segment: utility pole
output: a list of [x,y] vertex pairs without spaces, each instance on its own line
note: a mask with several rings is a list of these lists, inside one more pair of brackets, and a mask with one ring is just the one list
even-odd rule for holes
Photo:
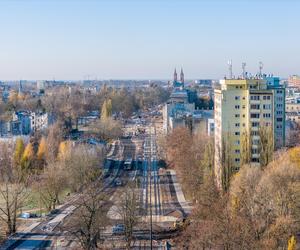
[[152,240],[153,236],[152,238],[152,230],[153,232],[152,227],[152,160],[151,162],[152,154],[152,131],[150,131],[150,158],[149,163],[150,161],[149,167],[150,165],[150,172],[149,170],[150,174],[150,248],[151,250],[153,249]]

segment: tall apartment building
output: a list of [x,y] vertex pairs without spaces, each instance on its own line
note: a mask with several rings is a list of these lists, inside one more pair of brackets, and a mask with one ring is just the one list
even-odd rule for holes
[[214,90],[215,110],[215,174],[218,186],[221,187],[222,181],[223,168],[222,159],[224,159],[224,145],[230,144],[229,150],[231,165],[235,171],[238,171],[241,165],[242,140],[242,136],[246,134],[249,135],[250,160],[252,165],[259,165],[260,159],[260,151],[259,146],[260,140],[259,131],[261,127],[270,127],[273,138],[274,148],[279,148],[284,146],[285,140],[285,88],[281,85],[278,77],[265,77],[242,79],[225,79],[220,81],[220,87]]

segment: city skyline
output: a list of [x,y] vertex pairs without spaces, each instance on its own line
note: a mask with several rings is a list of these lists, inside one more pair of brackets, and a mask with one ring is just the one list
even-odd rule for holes
[[299,36],[296,32],[300,22],[296,17],[300,4],[295,1],[266,1],[194,1],[118,1],[113,1],[47,1],[43,2],[33,1],[4,1],[0,3],[0,13],[3,20],[0,25],[0,34],[2,38],[0,45],[0,79],[7,80],[30,79],[50,80],[54,78],[62,80],[100,79],[171,79],[174,68],[184,68],[186,79],[209,78],[216,79],[223,78],[228,72],[227,60],[232,59],[234,76],[242,73],[242,62],[247,62],[247,71],[255,74],[258,70],[258,61],[264,62],[264,71],[286,78],[290,75],[299,73],[300,56]]

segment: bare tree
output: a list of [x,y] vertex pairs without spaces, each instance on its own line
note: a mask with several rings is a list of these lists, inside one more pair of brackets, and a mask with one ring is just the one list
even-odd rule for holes
[[89,184],[94,181],[95,181],[101,177],[101,168],[103,164],[104,156],[105,153],[103,147],[98,147],[86,145],[82,144],[83,145],[77,145],[71,148],[70,154],[64,159],[65,169],[68,173],[68,178],[67,182],[72,191],[80,191],[84,186]]
[[248,131],[244,131],[242,132],[241,141],[241,166],[246,165],[244,164],[249,164],[251,161],[251,139],[252,141],[251,135]]
[[108,221],[106,215],[107,209],[106,207],[107,197],[98,191],[101,188],[96,185],[90,185],[84,192],[76,204],[76,209],[73,214],[71,218],[66,224],[63,229],[69,232],[78,241],[82,248],[89,250],[97,249],[101,243],[101,234],[105,229],[107,225]]
[[0,219],[6,224],[7,230],[7,234],[9,235],[16,232],[17,228],[17,216],[19,212],[22,207],[27,195],[26,189],[27,183],[29,176],[25,178],[19,169],[14,167],[12,156],[13,154],[13,146],[4,143],[0,145],[0,194],[1,198],[0,211]]
[[63,134],[62,136],[61,123],[60,125],[57,121],[55,124],[51,125],[48,129],[48,135],[46,140],[47,146],[46,162],[54,162],[56,159],[57,158],[59,145],[62,140]]
[[66,169],[64,169],[62,164],[58,161],[53,163],[48,164],[43,173],[37,177],[37,181],[35,184],[35,189],[39,192],[41,200],[46,207],[48,211],[49,211],[56,208],[56,205],[60,204],[60,200],[59,198],[61,193],[63,192],[67,185],[67,180]]
[[135,188],[135,183],[129,183],[127,186],[122,198],[121,199],[121,203],[117,212],[118,212],[121,218],[125,228],[124,236],[125,236],[126,245],[126,249],[131,249],[131,247],[134,243],[134,228],[136,227],[140,220],[139,209],[139,203],[137,193],[138,193]]
[[272,161],[273,154],[274,150],[274,146],[273,135],[272,127],[268,126],[264,127],[260,127],[259,131],[260,143],[259,147],[260,159],[260,163],[261,167],[264,167],[268,165],[268,163]]
[[91,132],[93,133],[102,140],[106,140],[105,141],[118,138],[119,137],[122,135],[122,129],[121,124],[117,121],[111,118],[112,117],[107,117],[107,118],[96,121],[95,123],[91,125]]
[[230,186],[230,182],[231,178],[234,173],[233,168],[232,149],[232,145],[230,133],[228,132],[222,137],[222,141],[221,156],[220,155],[221,162],[221,166],[222,170],[221,171],[222,185],[222,189],[226,192],[228,191]]

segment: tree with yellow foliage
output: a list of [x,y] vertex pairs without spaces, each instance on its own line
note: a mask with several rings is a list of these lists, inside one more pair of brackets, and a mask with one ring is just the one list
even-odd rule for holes
[[70,151],[70,143],[67,141],[62,141],[59,146],[58,154],[58,158],[59,160],[63,160],[66,159],[67,156]]
[[20,165],[22,156],[24,152],[24,142],[22,138],[20,136],[16,141],[14,156],[14,164],[15,166],[19,166]]
[[21,159],[21,166],[23,170],[27,170],[31,167],[33,160],[34,156],[34,152],[33,147],[31,143],[28,143],[26,147],[25,148],[24,152]]
[[47,146],[46,141],[44,137],[42,137],[40,141],[37,153],[37,159],[41,161],[45,159],[47,152]]
[[105,120],[112,116],[112,103],[111,99],[106,99],[108,100],[105,100],[102,106],[101,113],[101,119],[104,120]]
[[289,157],[291,162],[297,164],[300,168],[300,147],[296,147],[292,148],[289,152]]
[[291,236],[288,242],[288,250],[296,250],[296,241],[295,236]]

